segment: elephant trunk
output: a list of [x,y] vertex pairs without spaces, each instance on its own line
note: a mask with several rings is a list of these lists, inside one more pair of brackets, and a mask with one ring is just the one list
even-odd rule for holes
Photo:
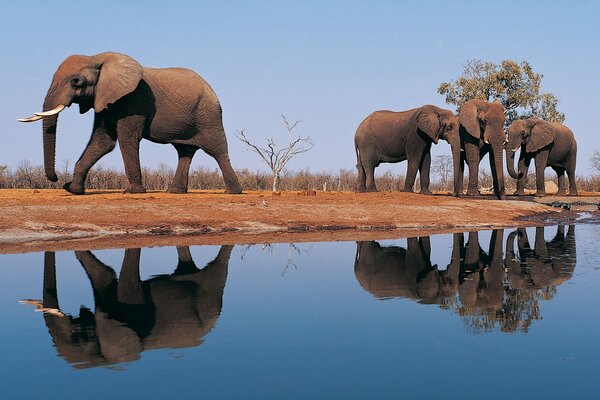
[[521,178],[524,174],[520,171],[517,175],[517,173],[514,166],[515,160],[515,153],[517,152],[507,149],[506,148],[507,164],[507,169],[509,174],[513,179],[517,179]]
[[[55,169],[56,134],[56,132],[58,113],[55,114],[43,117],[43,139],[44,161],[44,167],[46,176],[49,181],[54,182],[59,181]],[[43,109],[45,111],[51,110],[56,108],[58,104],[54,99],[52,87],[49,90],[44,102]]]
[[463,174],[461,161],[461,157],[460,140],[456,139],[455,143],[450,143],[453,163],[454,187],[454,195],[458,196],[462,195],[463,191],[463,187],[462,174]]
[[495,173],[492,178],[495,180],[495,194],[499,199],[504,200],[505,198],[505,184],[504,180],[503,159],[503,146],[501,143],[492,145],[493,162]]

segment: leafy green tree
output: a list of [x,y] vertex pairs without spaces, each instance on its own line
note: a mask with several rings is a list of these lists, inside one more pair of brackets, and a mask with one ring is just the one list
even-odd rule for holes
[[537,117],[550,122],[564,122],[565,114],[557,110],[558,99],[551,93],[540,93],[542,74],[535,73],[527,60],[520,63],[510,60],[504,60],[499,65],[479,60],[470,60],[464,66],[463,74],[455,80],[441,83],[438,89],[438,93],[445,96],[446,103],[453,104],[459,109],[468,101],[475,98],[487,101],[499,101],[505,108],[507,125],[517,118]]

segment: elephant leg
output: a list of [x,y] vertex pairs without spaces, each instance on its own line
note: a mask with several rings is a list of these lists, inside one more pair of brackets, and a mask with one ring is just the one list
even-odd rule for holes
[[416,176],[419,169],[420,160],[414,158],[408,158],[407,161],[408,162],[404,188],[403,191],[406,192],[414,192],[414,184],[416,180]]
[[545,177],[544,175],[547,164],[548,156],[548,151],[541,151],[536,154],[535,158],[536,178],[536,196],[546,196],[545,187]]
[[93,290],[94,298],[97,306],[103,307],[112,303],[114,298],[115,293],[113,291],[117,282],[115,271],[111,268],[100,261],[89,251],[74,251],[77,259],[83,267],[91,283]]
[[357,155],[357,167],[358,173],[357,178],[356,191],[359,192],[366,192],[366,179],[365,168],[362,161],[360,154],[360,150],[358,148],[356,149]]
[[524,191],[526,186],[528,171],[530,165],[531,159],[530,157],[525,157],[523,156],[519,158],[518,167],[518,172],[522,172],[524,174],[519,178],[517,180],[517,186],[516,190],[514,194],[522,196],[526,193]]
[[231,164],[230,159],[227,153],[223,153],[214,157],[218,164],[220,169],[221,169],[225,185],[225,193],[232,194],[240,194],[242,191],[242,187],[234,170]]
[[466,142],[465,147],[466,159],[469,170],[469,179],[468,184],[467,195],[473,196],[474,195],[479,195],[478,186],[479,163],[480,159],[479,149],[478,144]]
[[429,145],[423,156],[420,163],[419,170],[420,184],[421,188],[420,192],[421,194],[432,195],[430,188],[429,190],[430,178],[430,174],[431,158],[430,147]]
[[200,271],[195,264],[192,257],[190,250],[188,246],[177,246],[176,248],[178,255],[178,263],[173,275],[186,275],[195,273]]
[[557,175],[558,181],[558,195],[567,195],[566,191],[567,187],[566,180],[565,169],[560,167],[553,167],[553,168]]
[[137,115],[121,119],[117,123],[117,134],[122,157],[124,162],[125,172],[129,182],[129,186],[123,193],[145,193],[146,191],[142,185],[142,179],[139,155],[139,147],[145,122],[145,118],[141,116]]
[[364,168],[365,178],[365,184],[367,192],[377,192],[378,190],[376,187],[374,172],[376,167],[380,164],[374,159],[364,157],[361,158],[362,162],[362,167]]
[[455,168],[454,175],[454,196],[458,197],[463,194],[464,182],[464,175],[465,163],[463,157],[459,155],[458,167],[453,167]]
[[197,147],[188,145],[174,144],[173,145],[177,151],[179,159],[176,171],[172,183],[168,186],[167,192],[172,193],[187,193],[188,189],[188,185],[189,171],[193,156],[197,150]]
[[567,165],[566,171],[568,176],[569,182],[569,193],[572,197],[578,195],[575,172],[576,164],[576,152],[573,152]]
[[63,188],[73,194],[84,194],[84,184],[90,169],[100,158],[114,149],[116,141],[116,137],[108,131],[101,119],[96,118],[91,138],[83,153],[75,165],[72,181],[65,183]]
[[117,298],[120,303],[132,305],[137,304],[144,304],[144,297],[142,285],[139,272],[141,249],[137,248],[132,249],[126,249],[119,277],[117,288]]

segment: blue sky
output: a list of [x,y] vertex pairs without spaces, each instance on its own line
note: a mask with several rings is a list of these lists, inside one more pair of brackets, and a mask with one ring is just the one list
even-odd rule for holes
[[[436,89],[440,83],[458,77],[467,59],[529,61],[536,72],[544,74],[542,90],[554,93],[560,101],[559,109],[566,114],[565,124],[573,130],[578,141],[578,175],[593,174],[589,159],[593,149],[600,149],[600,133],[593,120],[600,87],[600,28],[597,19],[600,14],[600,2],[588,1],[414,1],[135,1],[71,2],[57,0],[5,2],[0,3],[0,47],[4,53],[0,67],[0,136],[0,165],[17,166],[22,159],[42,165],[41,123],[21,124],[15,120],[39,110],[56,67],[70,54],[92,55],[104,51],[124,52],[147,66],[162,67],[181,66],[197,71],[210,83],[221,100],[233,167],[266,170],[261,160],[235,137],[236,130],[244,129],[247,136],[262,144],[267,137],[286,138],[280,115],[285,114],[290,121],[302,120],[297,133],[313,137],[315,148],[291,161],[288,169],[309,168],[313,171],[353,169],[356,163],[353,140],[356,127],[365,116],[378,109],[402,110],[428,104],[450,108]],[[60,114],[57,143],[57,169],[68,159],[73,166],[90,137],[93,112],[80,116],[76,106]],[[141,165],[155,167],[163,162],[174,168],[177,158],[172,146],[142,142]],[[118,147],[98,164],[123,169]],[[215,161],[198,152],[191,167],[216,167]],[[448,145],[444,141],[433,148],[433,155],[451,154]],[[403,172],[405,163],[382,166],[379,171]]]

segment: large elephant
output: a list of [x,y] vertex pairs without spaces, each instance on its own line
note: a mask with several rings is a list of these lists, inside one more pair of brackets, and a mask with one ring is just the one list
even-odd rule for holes
[[[465,160],[469,168],[468,195],[479,195],[478,186],[479,164],[482,158],[489,153],[489,157],[495,195],[500,199],[505,199],[505,191],[503,161],[503,150],[506,139],[504,128],[505,117],[504,108],[499,102],[487,102],[476,98],[467,102],[461,107],[458,115],[460,140],[465,153]],[[455,186],[457,179],[462,189],[462,177],[464,166],[461,158],[457,166],[455,157],[454,169],[455,173]],[[456,174],[461,174],[458,180]]]
[[44,101],[43,111],[19,120],[25,123],[43,119],[44,167],[47,178],[54,182],[58,180],[55,170],[55,146],[58,114],[73,103],[77,103],[82,114],[94,108],[95,116],[91,138],[83,153],[75,165],[72,181],[62,186],[68,191],[75,194],[83,194],[85,181],[90,168],[104,155],[113,150],[118,139],[129,184],[126,193],[144,193],[139,156],[139,145],[142,138],[158,143],[170,143],[176,148],[179,159],[174,178],[168,189],[172,193],[187,193],[189,168],[195,152],[200,148],[216,160],[222,172],[227,193],[240,193],[242,189],[229,160],[227,141],[222,122],[222,111],[217,96],[207,82],[191,70],[180,68],[146,68],[127,55],[108,52],[90,56],[76,55],[70,56],[58,67]]
[[354,140],[357,159],[358,176],[357,191],[362,192],[372,192],[377,191],[374,176],[374,169],[382,163],[394,163],[407,160],[408,164],[404,188],[404,192],[412,192],[418,170],[420,178],[421,194],[432,194],[429,188],[431,157],[430,151],[432,143],[437,144],[439,139],[445,139],[450,132],[458,129],[456,118],[450,110],[446,110],[432,105],[426,105],[409,111],[395,112],[386,110],[376,111],[364,119],[357,129]]
[[204,336],[212,329],[221,313],[223,292],[227,277],[229,259],[233,246],[222,246],[216,258],[201,270],[197,268],[187,247],[178,247],[179,262],[173,274],[158,276],[142,282],[139,277],[140,249],[126,249],[118,280],[113,269],[99,261],[90,251],[77,251],[76,256],[91,281],[95,303],[95,311],[82,307],[78,317],[63,314],[60,310],[57,291],[55,257],[53,252],[46,252],[44,261],[43,302],[44,318],[57,351],[67,361],[77,368],[84,368],[125,362],[139,359],[141,352],[148,349],[189,347],[201,344]]
[[[576,264],[576,254],[575,225],[570,225],[565,235],[565,225],[558,225],[555,236],[549,241],[544,240],[545,227],[536,227],[535,240],[533,249],[530,244],[526,229],[520,228],[512,232],[508,236],[506,244],[506,254],[505,265],[507,270],[508,280],[511,288],[521,290],[528,288],[534,290],[558,286],[572,277]],[[515,253],[515,237],[517,241],[517,253]]]
[[[535,159],[537,196],[545,196],[545,183],[544,172],[547,167],[552,167],[558,176],[558,195],[566,195],[566,183],[565,170],[569,180],[569,195],[578,195],[575,175],[577,148],[577,144],[572,131],[561,123],[555,122],[550,123],[534,117],[515,121],[508,127],[508,141],[505,147],[507,155],[507,166],[509,174],[512,178],[517,179],[516,195],[524,195],[524,192],[530,160]],[[515,154],[519,147],[521,150],[518,163],[518,173],[514,170]]]

